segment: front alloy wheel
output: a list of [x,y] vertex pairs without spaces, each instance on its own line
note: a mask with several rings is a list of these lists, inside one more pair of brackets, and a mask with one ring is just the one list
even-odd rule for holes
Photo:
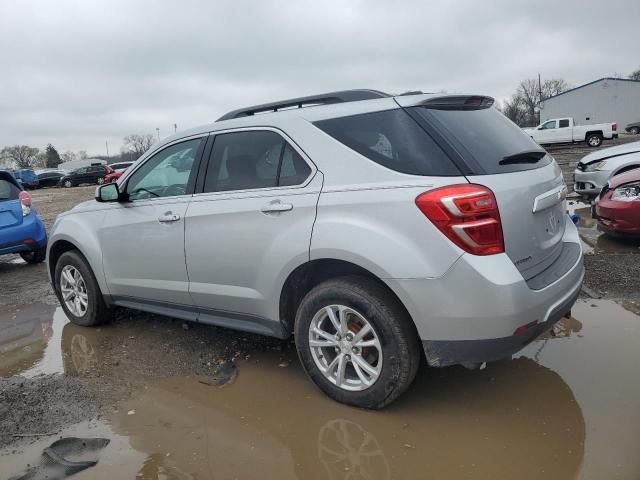
[[100,185],[104,184],[105,181],[103,177],[101,177],[97,179],[97,184]]
[[382,369],[383,359],[382,347],[376,331],[363,315],[351,308],[343,305],[329,305],[317,312],[310,325],[309,332],[309,344],[313,358],[317,367],[328,380],[339,388],[349,391],[360,391],[370,387],[378,380]]
[[69,311],[76,317],[82,317],[86,314],[88,306],[88,297],[86,283],[79,270],[72,265],[66,265],[62,270],[60,278],[60,291],[62,296],[62,300]]

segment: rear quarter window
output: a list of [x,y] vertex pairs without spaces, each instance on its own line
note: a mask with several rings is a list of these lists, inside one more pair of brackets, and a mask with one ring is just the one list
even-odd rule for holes
[[12,200],[16,200],[19,198],[20,190],[16,185],[9,181],[0,177],[0,201]]
[[314,125],[338,141],[376,163],[395,171],[414,175],[437,176],[459,176],[460,172],[445,153],[427,133],[401,108],[387,111],[363,114],[331,119],[315,122]]

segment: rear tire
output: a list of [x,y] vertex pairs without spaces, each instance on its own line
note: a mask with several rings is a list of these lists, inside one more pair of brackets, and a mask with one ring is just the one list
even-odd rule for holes
[[589,146],[594,148],[598,147],[602,144],[603,138],[601,134],[595,133],[591,133],[593,134],[588,134],[586,138],[586,141]]
[[98,284],[92,271],[85,258],[76,249],[62,254],[57,262],[54,275],[54,282],[55,292],[66,315],[73,323],[82,326],[94,326],[102,324],[109,319],[111,313],[105,303]]
[[632,127],[629,131],[630,134],[636,135],[640,133],[640,127]]
[[[409,388],[417,373],[421,357],[418,336],[412,321],[404,309],[390,292],[374,281],[365,277],[349,276],[326,281],[312,289],[303,299],[298,309],[295,322],[295,340],[300,360],[307,375],[321,390],[336,401],[361,408],[378,409],[388,405]],[[332,326],[337,319],[338,326],[343,325],[342,333]],[[327,311],[334,311],[333,321]],[[368,331],[367,335],[357,335],[361,331]],[[318,337],[317,330],[322,330],[323,334]]]
[[35,250],[30,251],[26,252],[21,252],[20,255],[24,261],[30,264],[35,264],[40,263],[44,261],[46,257],[46,247],[42,247]]
[[64,181],[63,185],[65,188],[69,188],[74,186],[72,182],[69,180],[65,180],[67,181]]

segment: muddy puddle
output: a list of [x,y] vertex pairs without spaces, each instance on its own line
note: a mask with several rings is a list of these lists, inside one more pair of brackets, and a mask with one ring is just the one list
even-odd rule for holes
[[[62,435],[110,438],[97,466],[77,474],[74,478],[253,479],[257,478],[300,479],[533,478],[566,479],[639,478],[640,396],[637,367],[640,362],[640,317],[613,302],[581,300],[575,306],[572,318],[561,321],[552,332],[537,340],[512,360],[489,364],[485,370],[470,371],[457,367],[421,370],[413,387],[389,408],[374,413],[336,404],[315,389],[302,372],[293,350],[256,352],[235,362],[235,369],[224,374],[223,379],[200,375],[175,376],[143,385],[96,420],[72,425],[50,437],[42,437],[0,453],[1,478],[18,472],[39,456],[43,448]],[[70,376],[106,369],[113,352],[101,336],[119,334],[114,330],[87,329],[64,323],[53,310],[47,327],[38,322],[41,331],[51,330],[38,358],[15,360],[27,374],[56,370],[48,365],[49,360]],[[64,357],[55,363],[54,354]]]

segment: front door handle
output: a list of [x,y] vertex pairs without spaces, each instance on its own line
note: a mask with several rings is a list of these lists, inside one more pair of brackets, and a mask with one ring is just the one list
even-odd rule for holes
[[180,215],[172,213],[171,211],[168,211],[158,217],[158,221],[161,223],[169,223],[177,221],[180,219]]
[[261,211],[266,214],[273,213],[277,213],[289,211],[293,209],[293,205],[288,203],[282,203],[278,200],[270,203],[262,207]]

